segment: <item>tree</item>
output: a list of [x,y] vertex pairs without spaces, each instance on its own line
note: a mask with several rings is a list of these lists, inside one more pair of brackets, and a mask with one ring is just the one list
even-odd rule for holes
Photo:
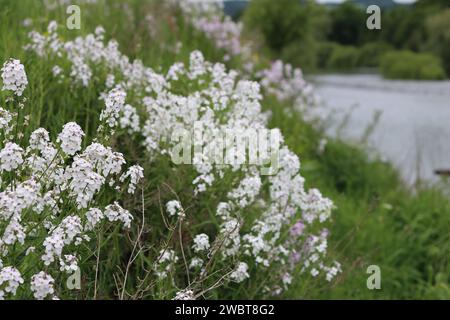
[[346,45],[356,45],[361,43],[362,38],[362,34],[366,25],[366,15],[364,11],[352,3],[350,2],[345,2],[340,5],[331,12],[331,28],[329,36],[329,40]]
[[308,15],[308,11],[302,6],[298,0],[252,0],[246,11],[244,18],[247,27],[251,29],[256,29],[261,32],[267,45],[274,51],[280,53],[285,46],[297,41],[301,41],[306,38],[311,30],[311,16]]
[[427,49],[439,56],[444,64],[444,67],[448,75],[450,76],[450,9],[446,9],[440,13],[438,13],[429,17],[426,22],[427,32],[428,36]]

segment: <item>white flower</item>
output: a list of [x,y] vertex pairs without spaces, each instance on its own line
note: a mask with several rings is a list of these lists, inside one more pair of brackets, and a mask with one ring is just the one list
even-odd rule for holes
[[4,133],[8,133],[12,130],[11,121],[13,117],[11,113],[8,111],[0,107],[0,130],[4,130],[6,132]]
[[230,275],[230,279],[235,282],[239,283],[243,281],[248,278],[249,278],[248,269],[248,265],[244,262],[240,262],[236,268]]
[[72,192],[71,194],[76,197],[76,201],[78,205],[78,208],[87,208],[89,203],[93,198],[96,192],[98,192],[102,186],[105,182],[105,178],[99,174],[93,171],[93,167],[91,163],[82,158],[77,156],[72,164],[71,168],[68,169],[66,174],[69,179],[71,179],[69,186]]
[[172,201],[167,202],[166,207],[167,213],[168,211],[169,216],[174,216],[178,215],[179,217],[183,217],[185,216],[184,211],[179,201],[175,200],[170,200]]
[[100,115],[100,121],[106,121],[110,128],[114,128],[117,124],[119,118],[120,112],[124,108],[126,96],[126,92],[118,87],[111,90],[107,95],[105,99],[105,109],[103,109]]
[[181,291],[180,291],[176,293],[176,296],[171,300],[195,300],[194,292],[192,290],[186,289]]
[[85,227],[86,230],[93,230],[98,223],[102,220],[104,216],[101,210],[97,208],[90,208],[86,213],[86,217],[87,221]]
[[34,150],[37,150],[42,151],[49,146],[50,141],[49,134],[47,130],[43,128],[38,128],[38,129],[34,131],[31,135],[29,140],[30,148]]
[[175,251],[168,249],[162,249],[159,253],[158,263],[155,266],[155,273],[159,279],[165,279],[167,276],[169,272],[173,271],[174,265],[174,264],[178,262],[178,258]]
[[20,62],[20,60],[12,59],[6,61],[1,69],[2,73],[3,86],[3,90],[11,90],[17,96],[21,96],[26,87],[28,82],[24,67]]
[[143,169],[143,168],[138,165],[134,165],[129,168],[126,173],[124,173],[120,178],[120,182],[124,182],[129,176],[130,180],[128,188],[128,193],[133,194],[135,193],[136,187],[140,180],[144,178]]
[[194,243],[193,248],[195,252],[205,251],[209,249],[210,247],[209,238],[207,234],[202,233],[195,236],[194,241],[193,239]]
[[64,272],[71,273],[77,270],[78,270],[78,265],[76,256],[72,255],[64,255],[64,257],[60,259],[60,271]]
[[56,65],[52,68],[52,72],[55,78],[56,77],[57,77],[63,73],[63,69],[60,67]]
[[[7,220],[14,214],[14,220],[20,220],[20,214],[24,209],[28,208],[34,204],[38,197],[38,191],[41,186],[32,179],[23,182],[17,185],[15,190],[13,191],[6,190],[6,191],[0,193],[0,217],[6,217]],[[4,235],[5,237],[6,231]]]
[[122,154],[118,152],[114,152],[110,147],[106,147],[98,143],[93,143],[89,145],[83,153],[82,156],[87,158],[94,166],[99,173],[105,178],[113,174],[119,174],[122,169],[122,165],[125,164],[125,160]]
[[70,76],[80,83],[86,88],[89,84],[90,80],[92,76],[92,71],[89,66],[89,65],[85,63],[84,59],[79,56],[75,55],[72,59],[73,64],[72,65]]
[[203,266],[204,262],[203,260],[197,257],[194,257],[191,261],[190,265],[189,266],[190,269],[194,269],[199,268]]
[[24,228],[20,222],[20,219],[18,215],[14,215],[11,220],[8,224],[4,231],[3,235],[0,240],[3,243],[8,245],[12,245],[18,242],[22,244],[24,243],[26,237]]
[[26,27],[30,27],[33,23],[33,20],[31,18],[27,18],[22,21],[22,26]]
[[114,86],[115,82],[115,76],[112,74],[108,74],[106,80],[105,84],[107,88],[112,88]]
[[133,218],[133,217],[128,210],[123,209],[117,202],[113,202],[115,203],[111,205],[108,205],[105,209],[104,214],[107,219],[112,222],[117,221],[121,221],[127,229],[131,226],[131,222]]
[[228,194],[229,197],[234,200],[238,203],[240,207],[245,207],[252,203],[255,199],[255,198],[259,193],[262,184],[261,180],[259,176],[251,176],[246,178],[241,181],[239,186]]
[[1,269],[0,270],[0,300],[3,300],[4,298],[5,293],[10,293],[13,295],[15,295],[18,288],[24,281],[19,271],[16,269],[12,267],[5,267]]
[[0,170],[4,170],[9,172],[18,168],[23,162],[22,153],[23,155],[23,150],[21,147],[14,143],[10,142],[7,142],[5,146],[0,152]]
[[136,109],[130,105],[128,104],[123,107],[123,113],[119,120],[121,129],[127,129],[130,134],[141,131],[140,130],[140,121],[139,116]]
[[237,254],[240,248],[241,238],[239,233],[241,225],[237,219],[233,218],[229,218],[222,223],[220,233],[224,238],[224,249],[222,253],[224,257],[229,256],[233,256]]
[[292,282],[292,277],[289,273],[285,273],[282,277],[282,281],[285,286],[290,285]]
[[41,300],[45,299],[47,296],[55,294],[54,293],[54,287],[53,289],[54,280],[51,276],[42,271],[37,274],[33,275],[31,279],[31,290],[33,294],[36,299]]
[[55,228],[51,233],[45,240],[43,244],[45,248],[45,252],[41,258],[47,266],[51,264],[55,259],[55,257],[61,257],[64,246],[72,243],[78,235],[80,235],[82,231],[81,219],[77,216],[69,216],[64,218],[60,225]]
[[216,214],[224,219],[226,219],[231,216],[230,215],[231,208],[230,204],[225,202],[220,202],[217,207]]
[[65,124],[61,133],[58,135],[57,142],[61,144],[62,151],[68,155],[73,155],[81,149],[82,137],[85,135],[81,128],[77,123],[73,122],[68,122],[70,123]]

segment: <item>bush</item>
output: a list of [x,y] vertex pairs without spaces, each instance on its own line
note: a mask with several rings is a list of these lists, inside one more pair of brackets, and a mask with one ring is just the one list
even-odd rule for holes
[[306,37],[308,33],[307,26],[309,22],[306,12],[296,0],[281,0],[277,1],[267,0],[261,0],[257,1],[252,1],[246,11],[244,18],[247,28],[251,29],[255,29],[262,33],[266,43],[272,50],[279,52],[288,44],[302,39]]
[[394,79],[409,79],[432,80],[439,80],[445,78],[445,71],[439,58],[433,55],[424,53],[416,53],[409,51],[393,51],[388,53],[387,53],[381,58],[380,67],[380,71],[384,77]]
[[317,44],[317,67],[322,69],[327,67],[327,64],[333,51],[339,46],[337,43],[331,42],[321,42]]
[[343,46],[337,45],[332,52],[329,59],[327,63],[327,68],[332,69],[342,70],[346,70],[354,68],[357,66],[358,56],[358,49],[352,46]]
[[289,45],[284,48],[281,54],[282,60],[283,60],[297,67],[301,67],[305,71],[310,71],[315,70],[317,66],[318,58],[316,53],[318,45],[314,40],[310,39],[306,39],[305,41],[299,42],[295,42]]
[[[283,50],[287,50],[290,53],[300,53],[303,59],[307,53],[309,55],[307,61],[311,61],[311,57],[315,52],[311,45],[325,38],[330,26],[330,21],[328,11],[322,6],[320,6],[311,1],[284,0],[260,0],[256,1],[251,1],[246,11],[243,19],[247,31],[256,32],[260,33],[265,43],[271,50],[279,58],[280,53],[284,55]],[[297,49],[301,47],[301,51]],[[302,63],[306,60],[302,59]]]
[[392,48],[389,44],[381,42],[376,42],[372,43],[368,43],[359,48],[358,58],[357,65],[363,67],[378,67],[380,62],[380,58],[388,51],[392,50]]

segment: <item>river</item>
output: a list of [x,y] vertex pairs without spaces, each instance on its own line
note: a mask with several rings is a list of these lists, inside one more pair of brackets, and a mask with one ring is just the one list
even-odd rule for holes
[[428,181],[437,181],[434,169],[450,169],[450,81],[417,81],[387,80],[378,75],[361,74],[337,75],[317,75],[311,79],[315,85],[317,93],[321,99],[327,111],[332,117],[327,129],[328,134],[348,141],[359,142],[369,126],[374,123],[375,114],[380,113],[378,121],[367,141],[367,147],[383,158],[393,163],[400,171],[405,181],[410,184],[414,183],[418,178]]

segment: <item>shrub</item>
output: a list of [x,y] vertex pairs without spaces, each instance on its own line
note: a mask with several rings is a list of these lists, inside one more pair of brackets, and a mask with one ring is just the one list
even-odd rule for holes
[[394,79],[409,79],[432,80],[439,80],[445,78],[445,71],[439,58],[431,54],[421,53],[416,53],[409,51],[393,51],[388,53],[387,53],[381,58],[380,67],[380,71],[384,77]]
[[304,71],[310,71],[315,69],[317,65],[317,56],[316,52],[317,44],[314,40],[308,38],[307,40],[295,42],[285,47],[282,52],[281,56],[283,60],[290,63],[295,66],[301,67]]
[[393,49],[389,44],[381,42],[374,42],[372,43],[368,43],[359,48],[358,58],[357,65],[363,67],[375,67],[379,66],[381,56]]
[[275,51],[281,51],[285,45],[306,37],[307,33],[307,28],[308,18],[305,11],[296,0],[281,0],[277,1],[267,0],[252,1],[246,11],[244,19],[248,28],[254,28],[259,30],[263,35],[268,46]]
[[332,42],[319,42],[317,46],[317,67],[320,68],[326,68],[331,55],[336,48],[336,47],[340,46],[336,43]]
[[357,48],[350,46],[342,46],[338,45],[333,50],[327,63],[327,67],[331,69],[344,70],[355,68],[357,66],[358,56],[358,52]]

